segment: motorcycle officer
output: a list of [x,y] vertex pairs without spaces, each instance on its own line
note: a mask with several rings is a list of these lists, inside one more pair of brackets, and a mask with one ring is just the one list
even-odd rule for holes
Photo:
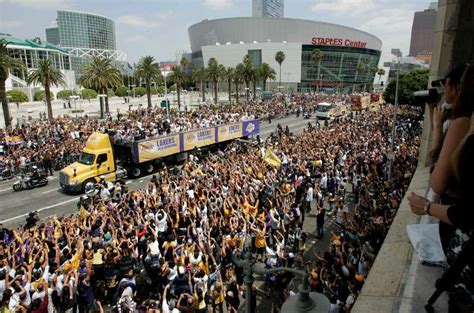
[[36,165],[35,164],[32,168],[32,171],[30,175],[31,181],[34,184],[36,184],[40,178],[40,175],[38,169]]

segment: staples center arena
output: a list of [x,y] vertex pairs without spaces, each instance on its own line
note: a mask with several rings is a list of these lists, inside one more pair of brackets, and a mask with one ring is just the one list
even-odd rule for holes
[[[276,72],[276,81],[267,82],[267,90],[275,90],[279,87],[291,91],[299,91],[304,92],[317,89],[350,92],[354,91],[369,90],[373,82],[376,68],[380,59],[382,43],[380,39],[369,33],[352,28],[324,22],[287,18],[266,18],[241,17],[210,20],[205,20],[189,27],[188,31],[192,53],[192,62],[194,67],[207,66],[208,60],[212,57],[216,58],[218,62],[228,67],[234,67],[241,62],[246,54],[251,54],[255,67],[267,62]],[[281,86],[278,86],[280,73],[279,66],[275,59],[276,51],[284,51],[285,59],[281,66]],[[319,50],[320,58],[316,60],[312,58],[314,50]]]

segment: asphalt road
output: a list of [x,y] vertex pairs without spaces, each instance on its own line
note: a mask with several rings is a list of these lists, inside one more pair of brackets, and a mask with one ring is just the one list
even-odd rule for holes
[[[49,177],[49,183],[47,186],[19,192],[14,192],[12,188],[14,181],[0,182],[0,222],[9,227],[19,223],[23,223],[26,215],[32,211],[38,211],[41,218],[45,218],[54,215],[73,214],[76,210],[76,204],[80,195],[71,195],[64,192],[59,186],[58,176]],[[279,122],[284,128],[287,124],[291,132],[296,133],[301,132],[308,124],[309,120],[301,117],[297,118],[293,115],[282,119],[274,120],[269,125],[267,121],[263,121],[260,128],[260,134],[262,138],[268,137],[276,128]],[[151,175],[135,179],[131,179],[126,182],[130,190],[135,190],[146,187]],[[310,119],[314,124],[314,118]]]

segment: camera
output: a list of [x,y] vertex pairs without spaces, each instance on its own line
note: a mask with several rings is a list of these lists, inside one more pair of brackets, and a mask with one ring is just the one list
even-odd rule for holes
[[414,104],[418,105],[422,105],[426,103],[432,103],[438,101],[440,94],[436,88],[441,86],[445,84],[446,79],[438,79],[440,80],[435,80],[431,82],[431,87],[433,87],[427,90],[417,91],[415,91],[413,95],[414,97]]

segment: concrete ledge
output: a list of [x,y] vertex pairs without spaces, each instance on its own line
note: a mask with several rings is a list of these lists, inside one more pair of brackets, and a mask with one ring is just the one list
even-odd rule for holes
[[[364,286],[351,312],[356,313],[375,313],[424,312],[424,305],[435,289],[434,285],[437,278],[441,276],[442,270],[439,268],[422,265],[418,260],[409,240],[406,230],[407,224],[428,223],[436,222],[433,218],[415,216],[411,211],[408,204],[407,197],[411,192],[424,196],[428,188],[429,168],[417,168],[406,194],[403,199],[383,244],[370,271]],[[435,303],[435,312],[447,312],[447,298],[445,294]]]

